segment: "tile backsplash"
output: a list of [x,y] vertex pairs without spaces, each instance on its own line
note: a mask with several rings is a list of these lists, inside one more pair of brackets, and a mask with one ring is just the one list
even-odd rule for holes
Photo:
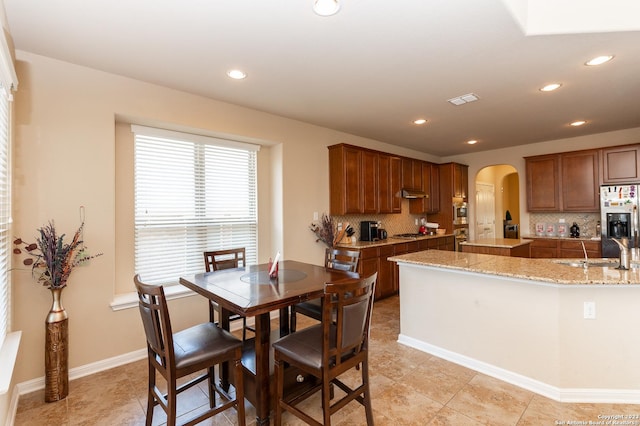
[[596,236],[596,225],[599,220],[600,222],[600,213],[530,213],[530,227],[528,231],[530,236],[535,236],[536,224],[539,223],[559,223],[563,219],[570,227],[575,221],[580,229],[580,237],[592,237]]
[[402,214],[386,214],[350,215],[340,216],[338,215],[332,216],[336,223],[349,223],[356,232],[354,235],[359,241],[360,237],[360,222],[365,220],[374,221],[380,221],[383,227],[387,232],[389,236],[396,234],[407,233],[417,233],[420,225],[415,225],[415,220],[420,220],[423,216],[403,213],[409,211],[409,200],[403,198],[402,203]]

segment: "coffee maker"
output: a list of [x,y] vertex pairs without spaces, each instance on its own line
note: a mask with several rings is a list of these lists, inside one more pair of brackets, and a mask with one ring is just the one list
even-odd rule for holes
[[380,226],[379,222],[375,221],[361,221],[360,224],[361,231],[360,234],[360,241],[376,241],[379,239],[378,230]]

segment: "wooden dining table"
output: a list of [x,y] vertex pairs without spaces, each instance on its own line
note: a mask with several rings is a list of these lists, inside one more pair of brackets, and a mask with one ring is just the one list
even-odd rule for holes
[[[271,387],[272,357],[271,344],[272,340],[289,333],[289,307],[297,303],[321,297],[324,291],[324,284],[359,276],[354,273],[334,270],[319,266],[290,260],[286,260],[278,263],[278,278],[269,278],[268,264],[262,264],[197,274],[180,278],[181,284],[199,294],[219,304],[220,308],[220,323],[223,328],[229,329],[229,315],[233,313],[248,317],[255,317],[255,338],[246,344],[243,356],[245,397],[256,407],[257,425],[268,425],[272,402]],[[270,313],[277,310],[280,312],[280,327],[275,333],[271,333]],[[226,372],[222,379],[222,384],[228,386]]]

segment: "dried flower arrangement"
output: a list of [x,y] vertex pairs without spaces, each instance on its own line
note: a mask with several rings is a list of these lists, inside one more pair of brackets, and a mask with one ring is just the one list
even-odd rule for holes
[[313,223],[310,225],[310,229],[316,236],[316,242],[322,241],[326,245],[331,248],[334,247],[335,243],[336,227],[333,220],[330,216],[323,212],[321,219],[319,223]]
[[27,243],[19,238],[14,240],[14,254],[21,255],[24,249],[28,257],[23,260],[24,266],[31,266],[32,272],[37,281],[50,289],[63,288],[67,285],[67,281],[73,268],[103,254],[89,255],[81,239],[84,223],[76,231],[70,243],[64,244],[65,234],[58,236],[52,220],[48,224],[38,229],[39,235],[35,243]]
[[339,232],[337,231],[337,227],[332,217],[323,212],[320,223],[312,223],[310,226],[311,231],[316,235],[316,242],[322,241],[325,244],[330,248],[335,247],[343,238],[346,234],[350,239],[355,232],[351,226],[347,222],[344,228]]

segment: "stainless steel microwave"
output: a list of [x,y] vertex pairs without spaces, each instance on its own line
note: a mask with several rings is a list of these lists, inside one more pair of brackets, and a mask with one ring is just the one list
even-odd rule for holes
[[453,224],[468,224],[468,207],[466,202],[456,202],[453,206]]

